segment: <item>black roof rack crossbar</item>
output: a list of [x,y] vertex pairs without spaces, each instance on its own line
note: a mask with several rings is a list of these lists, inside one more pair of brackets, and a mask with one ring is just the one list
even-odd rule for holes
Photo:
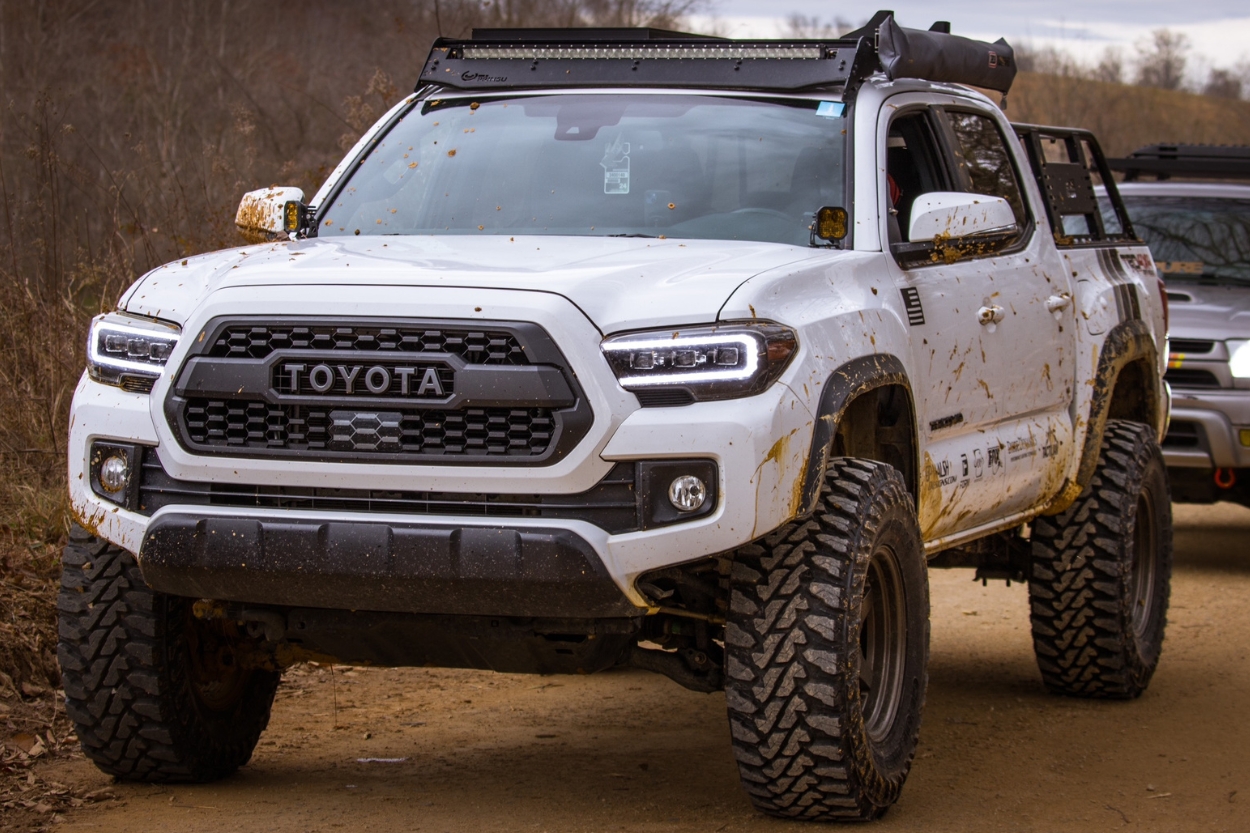
[[443,38],[436,40],[419,78],[418,89],[431,84],[460,90],[490,90],[573,87],[668,87],[779,91],[838,89],[848,100],[868,76],[881,70],[890,78],[914,78],[973,85],[1007,92],[1015,73],[1014,54],[1003,40],[991,45],[949,34],[949,24],[938,23],[929,31],[898,27],[891,11],[880,11],[861,29],[837,39],[736,40],[655,29],[475,29],[470,40]]
[[1107,160],[1110,169],[1124,173],[1125,182],[1137,181],[1144,175],[1154,176],[1158,181],[1174,177],[1221,179],[1250,179],[1250,146],[1183,144],[1160,143],[1139,148],[1127,157]]

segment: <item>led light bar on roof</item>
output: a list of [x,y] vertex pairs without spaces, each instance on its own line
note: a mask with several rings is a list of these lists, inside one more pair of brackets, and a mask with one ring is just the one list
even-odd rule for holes
[[747,90],[787,92],[831,90],[851,101],[861,83],[875,72],[884,71],[888,79],[911,78],[972,85],[1007,92],[1015,75],[1014,54],[1004,40],[990,44],[950,35],[949,25],[938,23],[929,32],[897,26],[890,11],[879,11],[865,27],[836,39],[734,40],[651,29],[474,29],[473,39],[437,38],[421,72],[417,90],[432,86],[463,90],[624,87]]
[[820,59],[823,51],[817,45],[789,46],[729,45],[725,46],[679,45],[633,46],[481,46],[465,45],[462,50],[463,59],[528,60],[558,59],[607,60],[698,59],[729,60],[782,59]]

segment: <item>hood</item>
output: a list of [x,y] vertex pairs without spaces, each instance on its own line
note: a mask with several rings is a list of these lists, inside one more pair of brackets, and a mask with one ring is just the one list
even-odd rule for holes
[[1250,286],[1203,285],[1195,283],[1172,282],[1167,285],[1170,318],[1168,335],[1172,338],[1214,340],[1250,338]]
[[220,289],[253,286],[291,286],[293,291],[308,285],[443,287],[519,290],[553,293],[571,300],[604,334],[643,327],[712,322],[733,291],[749,278],[766,271],[818,256],[819,250],[771,243],[633,238],[459,236],[377,237],[282,242],[223,251],[168,264],[145,275],[130,290],[119,305],[126,311],[182,323],[208,295]]

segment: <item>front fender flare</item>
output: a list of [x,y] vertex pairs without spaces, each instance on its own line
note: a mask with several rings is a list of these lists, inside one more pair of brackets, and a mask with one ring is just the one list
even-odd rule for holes
[[821,396],[812,437],[812,444],[804,474],[800,515],[807,515],[815,510],[822,481],[840,421],[848,406],[856,397],[866,392],[889,385],[900,385],[906,388],[911,399],[911,389],[902,361],[892,354],[874,354],[853,359],[839,366],[827,379]]

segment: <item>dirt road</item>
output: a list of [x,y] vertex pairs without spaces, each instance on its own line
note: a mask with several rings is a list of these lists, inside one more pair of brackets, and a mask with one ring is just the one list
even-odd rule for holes
[[[374,831],[795,831],[796,826],[755,815],[740,790],[730,751],[722,696],[691,693],[663,678],[635,671],[585,678],[531,677],[426,669],[307,671],[292,672],[278,697],[272,723],[251,764],[227,782],[197,787],[114,785],[115,800],[69,812],[57,829],[69,831]],[[1168,635],[1161,666],[1146,696],[1129,703],[1083,702],[1045,694],[1032,658],[1024,587],[974,584],[969,571],[934,572],[931,681],[919,755],[901,802],[874,828],[883,831],[1250,831],[1250,511],[1221,507],[1179,509],[1176,574]],[[85,791],[111,784],[83,760],[48,763],[40,775]]]

